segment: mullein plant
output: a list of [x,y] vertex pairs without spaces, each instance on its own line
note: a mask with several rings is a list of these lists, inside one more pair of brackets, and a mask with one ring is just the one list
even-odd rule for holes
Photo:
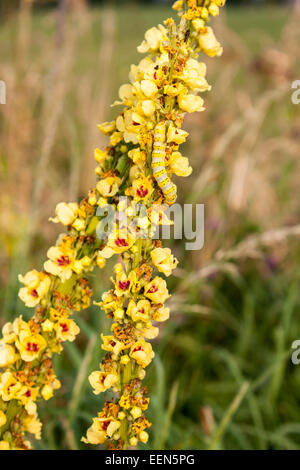
[[[158,336],[159,330],[157,325],[169,318],[169,308],[163,304],[170,297],[165,280],[160,274],[169,276],[178,263],[168,248],[163,248],[160,240],[154,240],[152,236],[159,225],[170,223],[165,209],[176,201],[177,189],[170,179],[171,175],[188,176],[192,170],[187,159],[179,151],[179,146],[186,141],[188,134],[182,127],[185,113],[204,111],[203,99],[197,94],[211,89],[205,78],[207,66],[198,59],[199,53],[205,53],[210,57],[222,55],[222,49],[211,27],[206,25],[210,16],[216,16],[226,0],[178,0],[173,6],[180,18],[179,24],[170,18],[160,25],[147,31],[138,51],[148,55],[137,65],[130,66],[129,83],[121,86],[119,92],[120,100],[113,104],[122,108],[113,122],[106,122],[98,126],[101,132],[110,137],[109,147],[95,150],[97,185],[81,203],[59,203],[52,222],[64,224],[66,231],[58,237],[56,245],[50,248],[42,272],[33,270],[18,278],[23,285],[18,294],[27,307],[35,308],[35,314],[26,322],[21,316],[3,326],[0,344],[0,449],[31,449],[28,433],[40,439],[42,426],[37,414],[37,400],[49,400],[60,386],[52,365],[53,354],[61,353],[64,341],[73,341],[80,331],[72,317],[73,312],[89,307],[92,293],[87,276],[96,267],[103,268],[108,258],[119,254],[119,262],[115,264],[111,290],[105,293],[98,305],[112,321],[110,336],[101,334],[104,356],[97,370],[91,373],[89,380],[96,395],[112,389],[114,396],[96,416],[82,441],[88,444],[106,444],[109,449],[125,449],[148,441],[147,429],[151,426],[144,413],[150,404],[147,391],[142,382],[154,355],[150,340]],[[108,206],[126,215],[126,224],[122,217],[114,218],[106,237],[97,236],[103,213]],[[141,213],[138,209],[141,205],[146,209]]]

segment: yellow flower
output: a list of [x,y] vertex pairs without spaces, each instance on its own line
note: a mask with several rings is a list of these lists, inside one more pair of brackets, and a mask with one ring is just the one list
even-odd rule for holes
[[46,320],[42,323],[42,327],[43,331],[47,332],[51,332],[52,331],[54,327],[54,323],[52,322],[48,319]]
[[193,167],[189,166],[189,161],[187,157],[183,157],[180,152],[176,151],[177,152],[172,152],[169,162],[169,171],[170,171],[178,176],[185,177],[189,176],[192,172],[192,168]]
[[134,199],[136,201],[145,200],[149,198],[152,194],[154,190],[153,186],[150,179],[144,175],[140,175],[138,178],[133,181],[131,188],[130,188],[126,191],[126,195],[131,195]]
[[142,150],[140,148],[136,148],[131,150],[128,152],[128,157],[131,158],[134,163],[139,164],[144,164],[145,160],[146,160],[146,156],[144,151],[140,151]]
[[218,16],[219,14],[219,8],[216,3],[211,3],[208,8],[209,14],[213,16]]
[[0,449],[1,451],[10,450],[10,446],[9,442],[5,441],[6,440],[1,440],[0,443]]
[[73,222],[72,227],[79,232],[83,230],[84,230],[84,229],[86,225],[86,221],[84,219],[78,218]]
[[151,208],[148,211],[149,220],[150,220],[154,227],[158,225],[174,225],[174,222],[168,218],[168,217],[159,204],[152,204]]
[[130,249],[134,243],[135,239],[130,231],[126,229],[116,229],[110,233],[108,237],[107,246],[103,250],[98,253],[105,258],[109,258],[116,253],[121,253]]
[[192,20],[192,25],[196,32],[199,33],[206,27],[206,24],[204,20],[199,18],[197,18]]
[[144,339],[141,339],[136,342],[131,348],[130,353],[130,357],[132,357],[138,364],[144,368],[148,366],[152,360],[154,356],[154,352],[153,352],[151,344],[146,342]]
[[173,9],[177,11],[180,11],[183,7],[183,0],[177,0],[172,6]]
[[118,355],[123,348],[123,344],[117,340],[114,336],[111,335],[105,336],[102,334],[101,333],[101,338],[103,343],[101,347],[102,347],[103,350],[113,352],[115,356],[119,356]]
[[104,197],[111,197],[115,195],[118,191],[119,187],[121,183],[121,179],[119,177],[115,176],[109,176],[103,179],[102,179],[97,183],[96,187],[99,193]]
[[155,339],[159,334],[159,329],[158,327],[150,326],[152,327],[141,328],[140,330],[140,334],[145,338],[151,340],[151,339]]
[[50,287],[51,281],[50,277],[45,273],[33,270],[26,273],[25,276],[19,275],[18,277],[19,281],[26,285],[22,288],[21,288],[18,295],[27,307],[33,307],[37,305],[40,301],[47,293]]
[[153,27],[148,30],[145,34],[145,39],[142,43],[137,49],[139,53],[144,53],[149,51],[153,53],[160,49],[161,44],[164,39],[166,39],[166,31],[164,27],[160,25],[158,27]]
[[16,341],[16,346],[20,353],[22,359],[27,362],[30,362],[37,358],[42,351],[46,348],[47,344],[44,338],[39,334],[28,335],[28,331],[21,331],[19,336],[19,340]]
[[123,302],[122,298],[115,295],[114,291],[110,290],[112,291],[104,292],[102,295],[102,302],[96,303],[98,302],[93,302],[97,305],[98,305],[107,313],[113,310],[115,310],[122,307],[123,303]]
[[113,133],[110,138],[110,145],[114,147],[119,143],[122,141],[123,136],[122,132],[119,132],[117,131]]
[[121,420],[125,419],[126,415],[126,414],[122,411],[118,413],[118,419]]
[[42,398],[43,397],[46,401],[53,397],[53,389],[49,384],[45,384],[41,391]]
[[169,319],[170,313],[170,309],[165,307],[161,307],[155,311],[152,317],[154,321],[161,322],[163,322]]
[[116,125],[115,126],[115,121],[111,121],[113,122],[105,122],[97,126],[101,132],[105,135],[109,135],[113,133],[115,129]]
[[1,374],[0,391],[0,396],[4,401],[8,401],[17,398],[22,386],[16,379],[11,372],[5,372]]
[[14,331],[15,335],[19,336],[21,332],[26,331],[29,335],[31,331],[29,326],[27,322],[25,322],[22,318],[22,316],[20,316],[15,319],[12,326]]
[[66,310],[62,309],[57,310],[51,307],[50,310],[50,318],[54,321],[56,321],[62,319],[62,318],[65,319],[68,317],[68,313]]
[[167,298],[169,298],[169,295],[165,280],[159,277],[155,277],[154,279],[145,286],[145,296],[147,297],[155,303],[164,303]]
[[120,422],[114,419],[100,418],[99,418],[102,428],[106,430],[106,433],[108,437],[112,437],[114,433],[118,430],[120,426]]
[[[147,216],[143,216],[145,217],[139,217],[135,219],[136,227],[137,227],[143,231],[144,231],[148,230],[149,224],[149,220]],[[134,248],[136,248],[135,246]],[[147,233],[148,235],[148,232]]]
[[44,264],[44,270],[54,275],[59,276],[62,281],[63,282],[70,278],[72,274],[72,268],[74,260],[74,255],[73,251],[69,249],[62,246],[53,246],[48,250],[47,255],[49,259]]
[[[119,89],[119,96],[121,100],[122,103],[128,107],[133,105],[133,102],[135,99],[134,89],[132,85],[130,84],[123,84]],[[117,101],[116,105],[118,103]]]
[[0,428],[4,425],[6,424],[7,419],[4,413],[2,413],[4,412],[0,410]]
[[59,389],[61,386],[61,382],[57,379],[56,379],[52,381],[52,382],[45,385],[44,386],[41,391],[41,394],[42,396],[46,401],[53,397],[53,391]]
[[143,443],[147,443],[149,438],[149,436],[147,432],[143,431],[139,433],[139,440]]
[[18,398],[24,405],[28,403],[32,403],[36,401],[38,394],[38,389],[27,386],[22,386],[18,394]]
[[99,394],[103,392],[104,392],[112,387],[118,382],[119,378],[117,374],[113,373],[107,373],[99,371],[95,371],[91,373],[89,377],[89,381],[91,385],[94,389],[94,394],[98,395]]
[[99,163],[101,165],[103,164],[107,157],[107,151],[99,150],[101,149],[96,148],[94,152],[94,157],[98,164]]
[[28,289],[25,287],[20,289],[18,295],[20,299],[24,302],[27,307],[35,307],[40,301],[40,299],[35,289]]
[[167,134],[167,142],[169,143],[173,143],[173,142],[179,145],[185,142],[188,135],[189,134],[185,131],[179,128],[176,128],[172,122],[169,126]]
[[119,401],[119,405],[123,408],[125,409],[129,409],[131,405],[130,402],[130,396],[128,395],[122,395]]
[[106,263],[106,261],[103,256],[102,257],[100,253],[98,253],[96,259],[96,263],[99,268],[102,269],[105,267]]
[[91,206],[95,206],[97,203],[97,197],[96,190],[94,189],[92,190],[90,190],[88,194],[88,202]]
[[74,271],[78,274],[80,274],[83,270],[87,271],[91,269],[91,265],[92,259],[87,256],[85,256],[79,260],[75,260],[73,266],[73,271]]
[[103,444],[106,440],[106,432],[100,426],[100,424],[98,418],[94,418],[92,426],[87,430],[87,437],[82,437],[81,441],[87,444],[92,444],[96,445]]
[[101,197],[100,197],[97,202],[97,205],[100,207],[105,207],[108,203],[107,198]]
[[139,177],[141,173],[140,169],[138,165],[133,165],[130,169],[129,175],[129,179],[131,182],[138,178]]
[[107,437],[111,438],[115,432],[119,429],[121,423],[115,419],[111,417],[106,417],[102,418],[94,418],[92,426],[88,429],[87,434],[87,438],[82,438],[82,442],[93,444],[102,444],[106,441]]
[[219,42],[217,40],[211,27],[207,27],[200,31],[201,32],[198,39],[200,49],[205,52],[205,53],[211,57],[216,56],[221,56],[223,51],[223,49]]
[[168,248],[155,248],[151,253],[151,257],[153,264],[157,267],[158,271],[163,273],[167,276],[170,276],[172,274],[172,270],[176,268],[178,261],[172,254],[170,249]]
[[155,112],[156,108],[154,102],[151,100],[144,100],[143,102],[142,100],[141,106],[143,114],[147,117],[153,116],[153,115]]
[[181,79],[185,84],[193,90],[203,92],[211,89],[207,82],[205,78],[206,72],[206,67],[205,63],[196,61],[195,59],[189,59],[186,64],[182,72],[176,75],[176,77]]
[[55,325],[56,332],[57,334],[57,338],[61,340],[62,341],[69,341],[71,342],[75,340],[76,335],[78,335],[80,331],[80,329],[76,323],[73,320],[69,319],[61,319],[63,320],[59,321],[57,325]]
[[120,360],[121,364],[126,365],[130,362],[130,359],[128,355],[122,355]]
[[187,95],[182,95],[178,97],[178,104],[181,110],[182,110],[189,113],[198,112],[204,111],[205,109],[203,106],[204,100],[200,97],[195,95],[189,94],[185,94]]
[[15,342],[15,340],[17,336],[14,330],[14,324],[10,322],[8,322],[3,326],[2,331],[2,336],[3,334],[2,341],[3,343],[7,343],[9,344]]
[[11,365],[16,361],[17,357],[16,353],[15,355],[15,350],[13,346],[6,344],[1,339],[0,344],[0,368],[5,367],[7,367]]
[[33,401],[29,401],[24,405],[25,409],[29,415],[33,415],[37,416],[37,405]]
[[154,80],[150,80],[148,79],[146,80],[142,80],[141,83],[141,89],[144,95],[149,98],[152,98],[157,94],[158,90],[157,85],[156,85]]
[[62,202],[56,205],[55,213],[56,217],[54,218],[50,218],[49,220],[55,223],[59,223],[59,222],[66,226],[71,225],[75,220],[77,216],[78,211],[78,207],[79,208],[77,203],[68,203]]
[[125,295],[129,290],[131,286],[131,281],[129,277],[122,271],[123,272],[119,272],[116,276],[116,281],[114,281],[115,286],[115,290],[114,291],[115,295],[119,297]]
[[24,426],[24,429],[28,432],[34,435],[37,440],[41,439],[41,434],[42,424],[38,418],[34,415],[30,415],[26,417],[23,422]]
[[205,20],[208,20],[209,16],[209,13],[207,8],[206,7],[202,7],[201,10],[201,18]]
[[138,444],[138,439],[135,437],[131,437],[129,441],[130,445],[134,447]]
[[127,308],[127,315],[131,317],[134,322],[141,321],[147,322],[150,318],[149,314],[150,312],[151,305],[149,301],[147,300],[141,300],[137,302],[137,304],[133,301],[135,300],[130,300],[130,301]]
[[164,90],[164,94],[165,94],[169,96],[174,97],[178,95],[182,90],[180,90],[180,84],[176,84],[168,85],[170,84],[166,85],[165,84]]
[[135,419],[139,418],[141,416],[142,412],[141,408],[140,408],[136,406],[135,406],[131,409],[130,413],[133,417]]
[[124,111],[123,115],[118,116],[116,121],[117,129],[121,132],[123,132],[124,140],[127,143],[131,142],[134,144],[139,144],[139,135],[142,131],[144,126],[147,122],[146,118],[143,114],[142,110],[139,110],[135,108],[131,108],[133,109],[128,109]]

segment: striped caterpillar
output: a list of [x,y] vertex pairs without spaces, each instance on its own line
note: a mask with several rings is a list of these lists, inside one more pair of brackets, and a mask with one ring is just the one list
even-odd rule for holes
[[152,157],[152,167],[153,175],[158,185],[164,194],[165,200],[168,205],[172,205],[176,201],[177,195],[177,190],[176,186],[172,183],[167,173],[165,166],[166,144],[165,145],[166,133],[166,123],[162,121],[156,125],[154,132],[154,139]]

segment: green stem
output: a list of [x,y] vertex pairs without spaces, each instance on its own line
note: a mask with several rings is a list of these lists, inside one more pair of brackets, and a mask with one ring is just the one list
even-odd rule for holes
[[123,177],[129,164],[129,158],[126,156],[128,155],[123,155],[119,160],[117,165],[116,168],[118,171],[121,178]]
[[0,429],[0,440],[1,440],[4,433],[10,429],[11,424],[21,409],[20,405],[19,405],[17,400],[11,400],[8,405],[6,412],[6,416],[7,420],[5,424]]
[[220,424],[214,434],[210,443],[208,450],[217,450],[224,434],[234,415],[238,409],[249,388],[249,383],[245,382],[241,387],[238,393],[230,405]]
[[95,233],[97,225],[98,225],[99,221],[99,217],[97,216],[93,216],[90,221],[88,226],[85,232],[87,236],[88,235],[91,235]]
[[[128,446],[128,423],[127,418],[125,418],[121,421],[120,432],[120,437],[123,443],[123,450],[126,450]],[[124,366],[122,377],[121,392],[121,396],[123,393],[124,389],[124,385],[125,385],[129,384],[131,380],[132,366],[131,360],[129,363]]]

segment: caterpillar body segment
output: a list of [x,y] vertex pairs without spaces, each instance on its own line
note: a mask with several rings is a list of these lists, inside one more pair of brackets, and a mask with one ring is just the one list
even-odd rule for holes
[[152,167],[153,175],[158,185],[162,191],[165,198],[165,200],[168,205],[172,205],[176,201],[177,195],[177,190],[176,186],[172,183],[168,175],[165,167],[166,163],[166,146],[165,142],[166,136],[166,123],[163,121],[156,125],[154,133],[154,139],[152,155]]

